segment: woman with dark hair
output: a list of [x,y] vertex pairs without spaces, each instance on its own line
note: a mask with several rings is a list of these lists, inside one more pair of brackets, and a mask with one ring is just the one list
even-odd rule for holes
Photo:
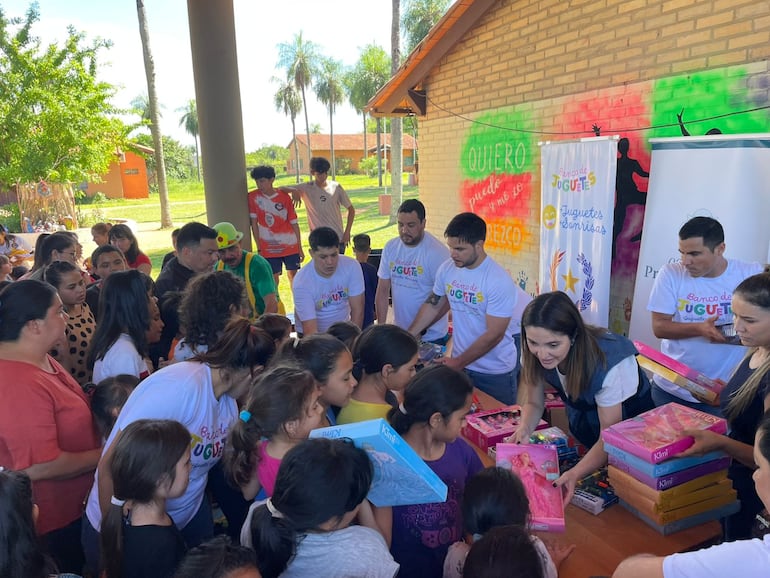
[[[246,535],[256,553],[257,563],[263,578],[288,578],[312,576],[367,576],[373,578],[393,578],[398,569],[371,515],[364,515],[363,506],[373,478],[373,469],[368,454],[348,441],[317,438],[304,441],[290,450],[281,462],[273,495],[265,504],[257,507],[251,517],[250,530]],[[357,514],[362,525],[350,525]]]
[[85,301],[86,291],[86,284],[80,269],[68,261],[56,261],[47,266],[44,273],[44,280],[53,286],[58,292],[68,316],[65,339],[51,351],[51,355],[65,367],[78,382],[82,386],[91,381],[91,372],[87,363],[87,355],[96,326],[93,314]]
[[147,356],[147,332],[150,328],[151,299],[148,294],[148,285],[143,274],[138,269],[112,273],[104,282],[100,297],[99,308],[99,323],[92,340],[88,360],[89,367],[93,368],[93,379],[96,383],[108,377],[122,374],[133,375],[143,380],[151,373],[151,365]]
[[342,409],[337,417],[338,424],[345,424],[379,418],[386,418],[389,410],[398,404],[397,396],[401,395],[409,380],[415,375],[418,358],[418,343],[410,333],[395,325],[387,324],[377,324],[366,328],[356,341],[353,349],[354,367],[354,375],[358,383],[353,393],[349,404]]
[[51,263],[57,261],[68,261],[78,267],[78,244],[76,234],[65,231],[58,231],[45,237],[43,241],[36,246],[34,264],[31,270],[24,278],[29,279],[42,280],[45,268]]
[[136,237],[129,227],[124,224],[115,224],[109,230],[109,243],[121,250],[125,257],[129,268],[139,270],[146,275],[150,275],[152,268],[152,264],[148,256],[139,249]]
[[36,503],[40,506],[37,530],[46,549],[56,562],[60,571],[81,572],[83,560],[79,540],[82,503],[87,493],[100,452],[100,443],[93,424],[88,398],[73,377],[47,353],[64,337],[67,316],[55,288],[41,281],[28,280],[14,283],[0,293],[0,375],[6,376],[0,383],[0,464],[15,470],[21,470],[30,476]]
[[519,578],[547,578],[542,566],[541,559],[542,554],[536,547],[526,529],[520,526],[511,525],[493,528],[470,548],[462,574],[463,578],[508,578],[512,576]]
[[226,325],[233,315],[239,315],[242,311],[241,307],[245,301],[245,284],[240,278],[227,271],[217,271],[199,275],[190,280],[181,296],[181,301],[178,308],[182,337],[174,348],[172,358],[176,361],[189,360],[198,353],[206,352],[219,338]]
[[26,473],[0,469],[0,576],[19,578],[47,578],[57,573],[53,561],[41,552],[35,529],[35,521],[40,513],[33,500],[32,485],[29,477]]
[[514,436],[518,443],[527,443],[544,409],[544,390],[546,383],[556,390],[566,405],[571,433],[590,450],[577,465],[560,476],[554,484],[566,488],[565,500],[570,501],[576,482],[606,464],[607,456],[600,438],[600,430],[653,408],[649,381],[636,362],[637,350],[627,338],[611,333],[604,329],[585,324],[576,306],[564,292],[552,292],[540,295],[527,305],[522,316],[522,367],[519,384],[526,392],[526,402],[522,409],[521,426]]
[[250,325],[248,319],[240,318],[230,322],[215,345],[208,352],[199,354],[193,360],[172,364],[152,374],[135,389],[122,409],[108,439],[87,504],[84,534],[84,544],[89,567],[92,571],[98,569],[98,534],[103,514],[110,506],[110,498],[113,494],[113,484],[110,472],[115,443],[129,424],[139,419],[170,419],[181,422],[192,435],[192,471],[189,484],[183,496],[166,501],[168,512],[182,532],[189,547],[193,547],[212,537],[214,529],[210,505],[204,494],[209,470],[221,459],[229,427],[238,417],[237,399],[248,392],[274,353],[274,342],[267,333]]

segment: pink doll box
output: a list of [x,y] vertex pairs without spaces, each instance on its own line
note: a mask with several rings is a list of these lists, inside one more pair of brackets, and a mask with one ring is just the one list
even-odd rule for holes
[[[466,416],[466,421],[461,433],[469,440],[485,452],[516,432],[520,424],[521,410],[520,405],[511,405],[492,410],[482,411]],[[547,422],[541,419],[536,429],[541,429],[549,427]]]
[[531,528],[535,530],[561,532],[565,531],[564,509],[562,490],[553,486],[553,481],[559,477],[559,465],[557,446],[532,444],[511,444],[503,443],[496,446],[496,466],[507,469],[517,474],[523,483],[529,500],[531,513]]

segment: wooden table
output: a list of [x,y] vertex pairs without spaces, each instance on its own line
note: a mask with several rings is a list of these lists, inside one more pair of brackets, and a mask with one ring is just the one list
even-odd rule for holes
[[[616,504],[596,516],[572,505],[567,506],[565,513],[566,531],[562,533],[535,532],[546,543],[554,541],[577,546],[559,569],[559,578],[586,578],[594,576],[610,576],[621,561],[629,556],[640,553],[648,553],[662,556],[695,549],[710,543],[721,536],[721,525],[715,521],[667,536],[661,535],[622,507]],[[475,389],[475,395],[485,409],[494,409],[503,405],[483,392]],[[491,466],[495,463],[487,454],[469,442],[477,452],[485,466]]]

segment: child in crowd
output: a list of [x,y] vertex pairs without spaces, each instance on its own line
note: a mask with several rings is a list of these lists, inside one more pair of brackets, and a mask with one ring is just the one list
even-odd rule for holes
[[326,408],[325,420],[322,426],[336,425],[336,412],[349,403],[356,381],[352,374],[353,370],[353,360],[350,352],[342,342],[332,336],[324,334],[315,334],[304,338],[287,342],[282,348],[279,356],[282,363],[297,363],[302,367],[310,371],[321,390],[321,400]]
[[10,274],[11,279],[14,281],[18,280],[22,277],[26,275],[29,271],[28,267],[21,265],[17,265],[12,268]]
[[130,395],[139,383],[139,379],[132,375],[122,374],[104,379],[97,384],[89,383],[84,388],[91,400],[91,408],[95,423],[103,440],[108,437],[121,410]]
[[46,578],[57,575],[53,561],[41,552],[35,527],[38,514],[38,507],[33,501],[31,481],[27,473],[7,470],[0,467],[0,577]]
[[461,539],[463,529],[460,507],[463,490],[468,479],[482,469],[482,463],[472,448],[458,436],[471,405],[473,388],[468,376],[441,364],[422,370],[406,385],[403,402],[389,411],[388,418],[392,426],[427,464],[449,486],[445,503],[438,503],[393,507],[393,526],[391,551],[395,560],[401,564],[400,578],[424,578],[441,576],[443,563],[450,545]]
[[10,260],[8,256],[4,254],[0,254],[0,281],[12,281],[14,280],[11,275],[13,268]]
[[100,222],[95,224],[91,227],[91,233],[93,242],[99,247],[110,243],[109,233],[113,225],[109,223]]
[[264,313],[255,321],[254,325],[261,328],[269,334],[274,340],[276,345],[276,349],[280,349],[289,339],[291,335],[292,323],[286,316],[275,313]]
[[353,237],[353,245],[355,257],[361,267],[364,279],[365,291],[364,314],[362,329],[365,329],[374,323],[375,317],[375,297],[378,281],[377,270],[372,264],[368,263],[368,259],[371,253],[371,239],[368,234],[358,234]]
[[225,469],[232,483],[241,488],[244,498],[248,500],[254,499],[263,487],[268,497],[273,494],[276,477],[281,461],[289,450],[308,437],[311,430],[320,427],[324,409],[320,401],[320,391],[312,375],[303,369],[277,366],[266,372],[251,391],[246,407],[228,433],[225,456]]
[[[373,470],[368,455],[348,441],[319,438],[304,441],[287,453],[280,467],[273,496],[254,510],[249,529],[242,534],[255,550],[259,568],[264,578],[288,578],[313,576],[319,578],[338,576],[365,576],[373,578],[392,578],[399,570],[377,528],[366,497],[373,479]],[[362,525],[349,525],[357,516]]]
[[139,249],[137,238],[128,226],[124,224],[115,224],[109,231],[109,243],[119,248],[123,253],[126,259],[129,268],[139,270],[143,273],[150,275],[152,268],[152,264],[148,256]]
[[363,332],[354,345],[354,375],[358,382],[349,404],[342,409],[337,418],[338,425],[380,418],[386,418],[389,410],[399,405],[396,396],[400,396],[409,381],[416,374],[415,365],[418,360],[418,343],[412,335],[398,326],[387,324],[369,326]]
[[83,386],[91,380],[91,371],[87,363],[87,355],[96,327],[94,316],[85,300],[86,292],[86,284],[79,268],[68,261],[56,261],[47,266],[44,272],[44,280],[56,289],[61,299],[68,316],[64,340],[50,354]]
[[[526,530],[530,517],[529,501],[524,487],[520,479],[510,471],[501,468],[491,467],[481,471],[468,480],[464,490],[461,510],[467,538],[467,542],[457,542],[450,547],[444,563],[443,578],[460,578],[463,574],[463,567],[471,545],[487,534],[491,529],[508,525],[517,526]],[[557,578],[557,569],[543,542],[535,536],[531,536],[531,541],[540,557],[544,578]]]
[[339,321],[334,323],[327,329],[326,333],[336,338],[344,343],[348,349],[352,352],[355,341],[361,333],[361,329],[356,324],[349,321]]
[[115,444],[110,467],[113,485],[111,504],[102,521],[101,530],[101,556],[105,578],[170,578],[186,552],[185,542],[180,532],[166,511],[166,499],[181,497],[187,488],[191,469],[190,433],[181,423],[171,420],[142,419],[129,424]]
[[512,576],[519,578],[542,578],[546,577],[541,562],[540,553],[526,530],[521,525],[494,527],[488,533],[472,546],[468,554],[463,573],[463,578],[508,578]]
[[256,566],[254,551],[245,547],[232,544],[228,536],[220,535],[211,540],[189,551],[175,573],[173,578],[262,578]]
[[112,273],[104,283],[100,298],[99,324],[93,337],[87,363],[93,370],[93,381],[97,383],[108,377],[123,374],[133,375],[141,380],[151,374],[151,363],[147,357],[148,346],[146,333],[150,328],[150,300],[142,274],[138,269]]

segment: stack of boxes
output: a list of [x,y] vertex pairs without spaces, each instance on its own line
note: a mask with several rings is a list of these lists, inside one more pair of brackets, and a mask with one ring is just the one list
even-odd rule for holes
[[684,430],[702,429],[721,434],[726,432],[726,420],[674,403],[670,403],[614,425],[604,430],[601,435],[609,458],[608,478],[622,505],[662,534],[669,534],[735,513],[741,507],[727,475],[730,458],[717,451],[702,456],[681,458],[673,457],[694,444],[692,437],[681,435]]

